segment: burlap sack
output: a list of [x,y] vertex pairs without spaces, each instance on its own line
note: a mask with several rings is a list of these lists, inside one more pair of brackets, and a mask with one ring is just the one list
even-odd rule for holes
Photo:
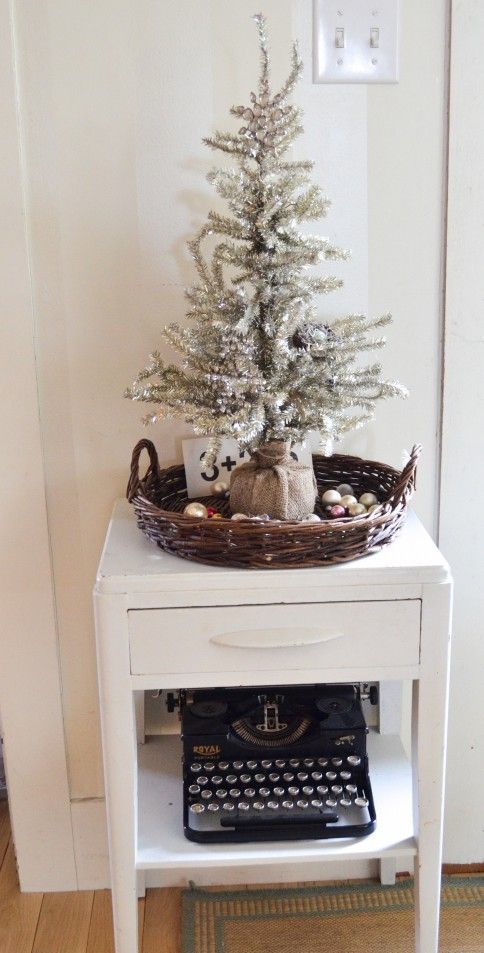
[[250,516],[267,514],[273,519],[297,520],[313,512],[317,490],[313,467],[294,460],[290,455],[290,442],[275,441],[266,444],[255,452],[251,461],[238,467],[231,476],[230,493],[230,505],[233,513],[240,512]]

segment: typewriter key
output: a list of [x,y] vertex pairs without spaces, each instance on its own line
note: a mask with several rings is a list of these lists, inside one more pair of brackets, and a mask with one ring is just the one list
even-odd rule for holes
[[235,784],[237,781],[237,776],[233,774],[228,774],[226,777],[226,783],[231,784]]
[[200,786],[197,784],[191,784],[188,789],[190,794],[195,795],[199,793],[200,791]]
[[280,775],[275,773],[270,773],[269,776],[269,780],[273,783],[275,783],[280,780]]
[[346,791],[351,794],[357,794],[357,786],[353,784],[349,784],[345,786]]
[[275,761],[275,765],[278,769],[282,769],[284,768],[286,763],[285,762],[284,760],[277,760]]
[[297,759],[292,759],[289,761],[289,765],[293,768],[295,768],[299,767],[300,763]]
[[215,764],[210,762],[209,763],[205,763],[203,766],[203,770],[207,773],[212,773],[215,769]]
[[304,759],[304,765],[309,768],[313,767],[314,765],[314,759],[306,758],[308,759]]
[[340,805],[344,807],[351,807],[352,803],[351,797],[346,794],[340,800]]
[[303,786],[302,791],[305,795],[312,795],[314,792],[314,788],[310,786]]
[[229,767],[229,763],[225,761],[219,761],[218,766],[219,770],[223,772],[227,771]]
[[329,781],[333,781],[337,779],[337,773],[333,771],[328,771],[324,774]]
[[272,762],[268,760],[262,760],[261,763],[261,767],[265,769],[270,769],[272,766]]
[[241,796],[241,792],[239,789],[235,788],[231,788],[229,792],[230,796],[235,799],[239,798]]
[[294,803],[292,801],[288,800],[284,800],[282,803],[282,807],[289,810],[293,808],[294,807]]
[[332,764],[337,767],[339,767],[342,765],[343,761],[341,757],[333,757],[331,760]]
[[316,789],[318,794],[323,795],[329,794],[328,793],[329,788],[325,785],[319,785]]
[[240,771],[244,766],[244,762],[239,760],[233,762],[233,768],[238,771]]
[[319,758],[318,761],[318,765],[322,767],[326,767],[328,764],[328,759],[326,758]]
[[235,809],[235,805],[233,803],[229,802],[225,802],[223,805],[223,810],[229,812],[233,811]]
[[250,782],[251,780],[251,775],[249,774],[241,774],[240,777],[240,781],[244,784],[246,784]]
[[227,791],[223,789],[217,789],[215,793],[216,793],[216,796],[220,799],[224,799],[227,795]]
[[283,780],[288,783],[294,780],[294,774],[289,772],[287,772],[283,774]]
[[343,787],[340,785],[332,785],[331,790],[331,792],[335,795],[341,795],[343,792]]
[[308,778],[308,774],[305,772],[299,772],[297,775],[298,780],[302,782],[302,781],[306,781]]
[[267,803],[267,807],[272,810],[277,810],[279,807],[279,801],[269,800]]
[[295,796],[299,794],[299,788],[294,786],[289,786],[288,788],[288,792],[291,796]]
[[361,757],[357,755],[349,755],[347,758],[348,763],[353,766],[357,766],[360,765],[361,761]]
[[190,767],[190,771],[194,773],[197,773],[201,771],[202,769],[201,765],[196,763],[193,763]]
[[311,801],[311,805],[316,808],[320,808],[324,805],[323,804],[322,800],[318,799],[314,799]]
[[201,814],[205,809],[204,805],[198,802],[195,803],[191,805],[190,806],[190,811],[196,814]]
[[212,791],[211,791],[207,789],[201,792],[201,798],[205,800],[210,800],[213,796]]
[[244,796],[248,798],[251,798],[255,796],[255,789],[251,788],[247,788],[244,792]]
[[301,799],[297,801],[297,807],[300,808],[304,809],[308,808],[308,801],[304,799]]
[[279,786],[275,786],[273,790],[274,795],[278,796],[279,797],[283,796],[285,792],[284,788]]
[[250,806],[247,802],[243,801],[239,802],[237,806],[239,810],[244,812],[249,810]]
[[265,787],[260,787],[259,790],[259,795],[262,797],[267,797],[269,796],[271,792],[269,788]]
[[219,810],[219,806],[216,802],[212,802],[207,806],[207,810],[214,813],[218,811]]
[[222,776],[216,775],[215,774],[212,778],[212,783],[216,786],[220,785],[223,781],[223,780]]
[[200,786],[205,786],[208,782],[209,779],[205,776],[200,776],[196,778],[197,782]]
[[316,772],[312,772],[311,777],[314,781],[320,781],[322,778],[322,773],[319,771],[314,771]]
[[363,791],[363,795],[355,798],[355,802],[354,800],[355,805],[361,808],[365,808],[368,807],[369,802]]
[[254,778],[257,783],[263,783],[265,780],[265,775],[261,773],[256,773],[258,774],[255,774]]
[[346,781],[351,779],[351,772],[346,770],[341,770],[340,775],[341,779]]
[[261,811],[265,808],[265,804],[263,802],[259,801],[254,801],[253,806],[255,810]]
[[337,806],[337,800],[334,798],[327,798],[326,800],[326,804],[327,806],[332,808]]
[[250,759],[247,763],[247,768],[250,768],[248,769],[253,770],[257,768],[257,761],[251,760]]

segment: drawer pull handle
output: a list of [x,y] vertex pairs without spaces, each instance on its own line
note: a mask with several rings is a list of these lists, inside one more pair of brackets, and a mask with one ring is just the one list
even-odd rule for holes
[[300,647],[322,643],[343,637],[343,632],[336,632],[322,633],[319,629],[307,628],[290,629],[278,628],[258,630],[240,630],[212,636],[209,641],[214,645],[227,647],[247,649],[266,649]]

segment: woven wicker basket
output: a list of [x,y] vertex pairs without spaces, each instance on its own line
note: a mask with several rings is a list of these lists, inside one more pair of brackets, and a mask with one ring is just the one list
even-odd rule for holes
[[[225,519],[202,519],[184,516],[183,511],[188,499],[184,466],[177,465],[160,471],[156,448],[150,440],[141,440],[133,450],[130,478],[127,489],[127,498],[134,506],[139,526],[146,535],[164,550],[184,558],[214,565],[254,568],[292,568],[320,566],[348,561],[374,553],[393,539],[405,521],[407,506],[414,490],[416,465],[421,449],[418,444],[413,447],[408,463],[401,472],[384,464],[347,455],[313,456],[313,464],[319,490],[349,482],[358,497],[364,491],[374,491],[382,503],[380,509],[369,515],[327,520],[319,501],[314,510],[323,520],[315,523],[281,522],[230,521],[229,501],[218,497],[199,497],[200,501],[222,513]],[[143,449],[149,453],[150,464],[143,480],[139,476],[139,458]]]

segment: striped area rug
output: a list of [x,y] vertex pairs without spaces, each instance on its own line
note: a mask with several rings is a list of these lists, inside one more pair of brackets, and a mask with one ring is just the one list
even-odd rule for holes
[[[395,886],[385,887],[373,882],[362,882],[343,885],[265,888],[259,889],[191,889],[183,892],[183,953],[311,953],[414,953],[413,883],[412,879],[399,879]],[[484,953],[484,876],[448,876],[443,878],[440,953]]]

